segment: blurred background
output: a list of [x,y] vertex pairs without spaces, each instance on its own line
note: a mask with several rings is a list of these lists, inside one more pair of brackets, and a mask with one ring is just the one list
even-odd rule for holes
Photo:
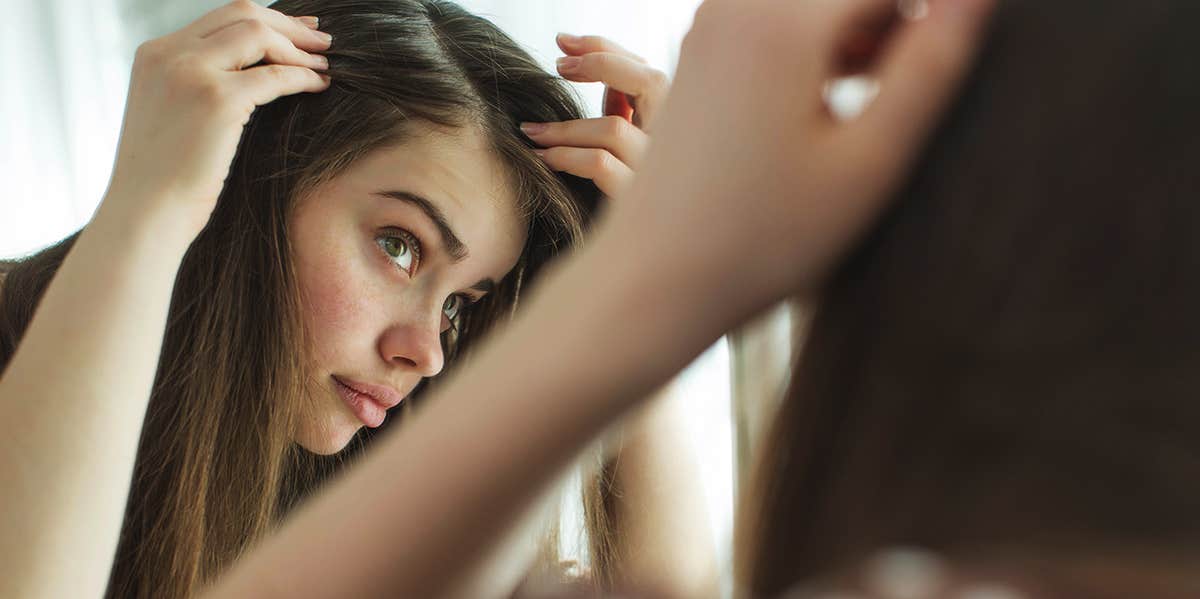
[[[2,0],[5,18],[0,21],[0,49],[5,61],[5,84],[0,91],[0,174],[5,187],[0,202],[0,257],[9,258],[33,252],[74,232],[88,221],[104,193],[113,164],[133,55],[139,43],[175,30],[225,2],[211,0]],[[741,476],[735,464],[748,463],[754,439],[763,425],[763,405],[743,406],[734,397],[775,397],[789,356],[787,348],[796,313],[785,306],[744,332],[716,344],[685,372],[677,387],[693,408],[688,425],[702,477],[727,597],[735,490]],[[560,54],[553,39],[558,32],[604,35],[646,58],[654,67],[673,73],[679,45],[701,0],[465,0],[459,4],[494,21],[540,60],[549,72]],[[599,115],[602,86],[598,84],[573,84],[593,116]],[[572,537],[578,532],[566,521],[563,542]]]

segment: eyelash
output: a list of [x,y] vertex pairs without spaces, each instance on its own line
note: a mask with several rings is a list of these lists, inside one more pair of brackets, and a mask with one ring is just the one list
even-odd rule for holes
[[[393,227],[389,227],[382,230],[375,240],[376,244],[383,253],[385,258],[392,262],[397,268],[407,273],[410,277],[415,275],[417,268],[420,264],[422,252],[422,245],[419,239],[412,233],[404,229]],[[389,239],[398,239],[403,240],[409,252],[411,252],[413,257],[413,265],[410,270],[406,269],[395,262],[396,257],[391,256],[384,245],[384,242]]]
[[[382,230],[375,240],[377,246],[384,256],[397,268],[410,276],[414,275],[421,261],[422,245],[419,239],[412,233],[404,229],[396,227],[389,227]],[[388,239],[402,239],[412,256],[413,264],[410,271],[395,263],[395,258],[389,254],[383,243]],[[461,304],[455,318],[447,318],[451,326],[447,331],[458,332],[457,321],[462,316],[464,312],[482,298],[476,298],[464,293],[457,293],[450,296],[460,298]]]

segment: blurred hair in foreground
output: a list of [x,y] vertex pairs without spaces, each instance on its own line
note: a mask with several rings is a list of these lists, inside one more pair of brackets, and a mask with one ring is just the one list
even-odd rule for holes
[[1192,0],[1002,0],[979,64],[890,211],[826,284],[794,371],[792,383],[742,516],[738,581],[755,597],[780,593],[795,583],[851,569],[882,547],[911,544],[940,552],[960,564],[1012,564],[1049,597],[1200,596],[1200,568],[1193,567],[1200,539],[1200,160],[1200,71],[1192,66],[1200,5]]

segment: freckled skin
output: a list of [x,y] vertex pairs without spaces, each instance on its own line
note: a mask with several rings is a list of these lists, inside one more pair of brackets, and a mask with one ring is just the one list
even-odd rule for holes
[[[424,377],[437,375],[443,365],[439,334],[446,323],[442,315],[443,302],[453,294],[466,291],[483,277],[500,281],[515,265],[525,241],[527,223],[519,217],[504,168],[477,129],[448,129],[430,125],[418,128],[402,145],[373,152],[298,203],[289,223],[306,326],[312,345],[310,383],[294,441],[316,454],[340,452],[363,424],[337,395],[331,376],[391,387],[406,395]],[[438,206],[471,255],[454,263],[442,245],[438,231],[419,208],[401,200],[371,195],[381,190],[403,190],[423,196]],[[388,228],[406,229],[419,240],[421,254],[413,276],[407,274],[376,244],[378,235],[395,235]]]

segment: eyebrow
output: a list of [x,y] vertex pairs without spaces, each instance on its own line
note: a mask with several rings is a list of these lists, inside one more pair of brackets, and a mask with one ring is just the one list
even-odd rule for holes
[[[425,198],[412,192],[400,190],[382,190],[373,193],[378,196],[404,201],[421,209],[434,224],[438,230],[444,247],[455,263],[460,262],[469,256],[469,249],[454,232],[444,214],[436,205]],[[477,286],[485,282],[481,281]]]
[[[460,262],[469,256],[469,249],[454,232],[444,214],[434,203],[419,195],[411,192],[400,190],[380,190],[373,194],[381,197],[400,200],[416,206],[424,212],[437,228],[442,239],[443,245],[455,263]],[[497,285],[492,278],[485,278],[472,285],[471,289],[485,295],[493,291]]]

